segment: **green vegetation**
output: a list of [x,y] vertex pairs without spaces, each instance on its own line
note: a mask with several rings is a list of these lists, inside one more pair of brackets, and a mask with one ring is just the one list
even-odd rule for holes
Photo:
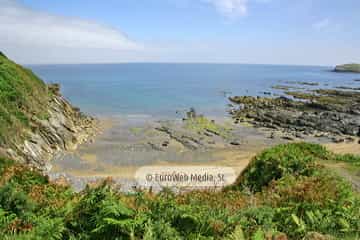
[[186,113],[187,116],[185,120],[185,128],[191,130],[200,134],[213,134],[218,135],[224,138],[227,138],[230,134],[230,132],[231,128],[225,125],[216,124],[214,120],[210,120],[200,114],[197,114],[194,108],[190,108],[190,109],[191,110]]
[[353,64],[348,64],[340,65],[336,66],[335,71],[336,72],[351,72],[360,73],[360,64],[359,64],[351,63]]
[[230,129],[229,127],[223,126],[212,121],[203,116],[197,116],[197,117],[189,119],[186,120],[186,124],[185,126],[186,128],[197,132],[202,134],[206,132],[212,133],[223,137],[227,137],[229,135]]
[[[221,191],[197,191],[175,194],[166,189],[157,194],[141,191],[133,193],[119,193],[113,190],[109,181],[87,188],[80,193],[74,193],[69,187],[52,183],[36,171],[6,159],[0,159],[0,234],[3,239],[162,239],[265,239],[270,239],[277,236],[282,240],[285,235],[290,239],[309,239],[315,232],[331,236],[337,239],[358,239],[360,235],[360,198],[350,185],[321,166],[317,162],[341,157],[329,152],[319,145],[304,143],[294,143],[271,148],[256,156],[234,185]],[[344,159],[353,159],[348,156],[343,156]]]
[[128,130],[133,134],[136,135],[142,132],[144,129],[139,127],[133,127]]
[[360,156],[358,156],[350,154],[345,154],[343,155],[336,155],[335,160],[335,161],[339,162],[343,162],[347,164],[348,168],[351,170],[360,171]]
[[29,127],[30,120],[32,116],[36,116],[40,118],[46,116],[46,109],[48,101],[48,93],[46,84],[38,78],[29,70],[20,66],[8,59],[2,54],[0,54],[0,144],[6,144],[10,138],[13,139],[21,136],[22,129]]
[[353,100],[345,97],[352,97],[350,96],[338,96],[337,97],[336,92],[332,92],[332,90],[326,91],[328,90],[317,90],[313,92],[304,92],[288,91],[284,93],[286,94],[293,97],[297,99],[308,100],[311,102],[315,102],[324,105],[336,105],[334,106],[348,104],[348,103]]
[[[120,193],[114,190],[110,180],[88,187],[78,194],[65,184],[54,183],[37,171],[8,159],[0,158],[0,238],[5,240],[62,239],[70,240],[113,239],[143,239],[147,240],[190,239],[198,240],[213,239],[237,240],[250,239],[256,240],[275,239],[314,239],[314,235],[327,235],[337,239],[360,239],[360,197],[347,182],[323,167],[320,163],[326,161],[340,161],[359,168],[360,158],[352,155],[339,155],[328,152],[323,146],[306,143],[294,143],[279,146],[266,150],[253,159],[234,184],[220,191],[210,190],[185,192],[178,195],[167,189],[159,193],[140,191],[132,193]],[[59,91],[59,85],[48,87],[30,71],[12,62],[0,53],[0,146],[23,135],[21,130],[32,127],[32,118],[47,119],[49,116],[46,110],[50,92],[55,93]],[[187,114],[186,127],[200,133],[207,134],[211,133],[226,137],[229,129],[198,115],[192,108]],[[344,93],[323,91],[324,95],[332,95],[345,99]],[[129,131],[135,134],[142,130],[135,128]],[[319,101],[330,101],[319,97]],[[250,97],[244,101],[253,101]]]
[[316,164],[317,161],[322,160],[327,160],[331,158],[331,154],[322,146],[309,143],[303,143],[299,144],[291,144],[279,145],[273,148],[266,150],[254,159],[243,172],[237,181],[236,187],[245,186],[256,192],[260,191],[263,187],[267,186],[271,181],[280,179],[287,175],[296,176],[312,176],[319,168]]

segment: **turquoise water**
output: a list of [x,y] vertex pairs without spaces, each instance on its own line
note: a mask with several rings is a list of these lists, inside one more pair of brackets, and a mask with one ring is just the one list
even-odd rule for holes
[[[99,116],[136,115],[167,116],[178,116],[177,111],[182,113],[193,106],[197,111],[209,115],[223,115],[226,111],[227,99],[226,92],[232,95],[243,95],[262,96],[264,92],[280,93],[270,87],[274,85],[290,85],[286,81],[317,82],[321,84],[315,88],[330,88],[345,85],[359,88],[360,82],[355,82],[360,76],[355,74],[331,72],[332,67],[298,66],[250,65],[234,64],[152,64],[140,63],[138,64],[105,64],[83,65],[42,65],[30,66],[30,68],[44,80],[50,83],[60,83],[62,87],[62,94],[75,105],[80,107],[84,112]],[[313,88],[312,86],[299,86],[300,87]]]

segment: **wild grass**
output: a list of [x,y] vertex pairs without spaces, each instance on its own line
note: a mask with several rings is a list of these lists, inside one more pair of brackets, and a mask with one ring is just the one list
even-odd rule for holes
[[48,101],[48,95],[47,86],[29,70],[21,66],[16,64],[2,55],[0,55],[0,144],[4,144],[8,142],[10,138],[14,140],[14,136],[18,136],[21,135],[22,129],[29,127],[29,123],[32,116],[46,116],[46,108]]
[[335,155],[334,160],[337,162],[343,162],[347,164],[349,169],[355,171],[360,171],[360,156],[351,154],[347,154],[341,155],[341,154],[339,155]]
[[221,191],[210,190],[204,191],[194,191],[176,194],[167,189],[157,194],[144,191],[129,193],[120,193],[114,190],[109,182],[105,182],[97,186],[89,187],[79,193],[74,193],[69,187],[53,184],[43,175],[20,164],[4,159],[0,160],[1,179],[0,184],[0,235],[5,239],[155,239],[269,239],[287,236],[288,239],[309,239],[316,232],[323,235],[330,235],[336,239],[358,239],[360,231],[360,198],[348,183],[316,163],[318,160],[329,159],[334,155],[321,146],[307,143],[297,143],[276,146],[256,156],[234,185]]

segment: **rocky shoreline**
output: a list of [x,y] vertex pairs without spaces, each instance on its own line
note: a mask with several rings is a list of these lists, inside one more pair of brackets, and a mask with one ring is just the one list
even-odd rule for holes
[[334,72],[343,72],[356,73],[360,73],[360,64],[353,63],[349,64],[337,65],[334,70]]
[[11,158],[42,170],[47,171],[51,168],[51,164],[50,160],[60,151],[68,151],[76,149],[78,145],[92,140],[99,130],[99,121],[93,117],[87,116],[81,112],[79,108],[74,107],[60,94],[60,88],[58,84],[48,85],[48,90],[52,93],[48,103],[47,112],[48,115],[46,119],[40,119],[34,115],[31,119],[30,129],[26,130],[26,137],[24,141],[16,140],[8,144],[9,146],[3,154]]
[[247,122],[252,124],[257,127],[263,127],[277,131],[281,131],[293,137],[302,138],[305,136],[327,137],[335,142],[354,141],[360,137],[360,93],[356,91],[328,90],[319,89],[306,92],[285,92],[287,96],[283,96],[275,98],[239,96],[229,98],[234,105],[230,112],[234,118],[236,123],[243,122]]

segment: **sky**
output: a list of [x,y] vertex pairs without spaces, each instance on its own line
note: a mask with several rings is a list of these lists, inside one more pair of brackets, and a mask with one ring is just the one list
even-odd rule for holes
[[352,62],[360,62],[360,0],[352,0],[201,0],[63,0],[59,1],[47,0],[0,0],[0,50],[19,63],[28,64],[151,62],[221,63],[279,64],[300,65],[333,65]]

